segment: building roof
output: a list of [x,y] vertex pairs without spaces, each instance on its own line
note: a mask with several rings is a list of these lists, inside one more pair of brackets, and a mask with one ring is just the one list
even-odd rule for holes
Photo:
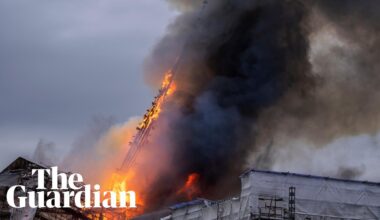
[[253,169],[249,169],[241,174],[240,177],[241,178],[245,177],[246,176],[250,173],[252,172],[261,173],[265,173],[277,175],[290,176],[301,177],[305,178],[320,179],[328,180],[332,181],[345,182],[356,184],[363,184],[380,186],[380,182],[363,181],[359,180],[353,180],[337,178],[324,176],[310,175],[306,174],[302,174],[287,172],[282,172],[272,171]]
[[11,163],[4,169],[0,172],[0,174],[4,173],[7,171],[14,171],[22,169],[32,168],[37,169],[44,169],[48,168],[44,165],[34,162],[31,161],[22,157],[19,157]]
[[173,210],[184,208],[189,206],[198,205],[207,205],[213,203],[213,201],[205,199],[199,198],[197,199],[185,202],[178,203],[171,206],[169,208]]
[[8,187],[19,184],[19,182],[22,178],[21,170],[22,171],[34,169],[42,169],[46,168],[45,166],[28,160],[22,157],[19,157],[11,163],[4,169],[0,172],[0,187]]

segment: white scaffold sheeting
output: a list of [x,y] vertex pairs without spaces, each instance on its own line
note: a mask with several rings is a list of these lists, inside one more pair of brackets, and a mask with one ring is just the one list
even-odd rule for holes
[[196,204],[189,202],[188,205],[175,209],[172,213],[169,219],[174,220],[215,220],[219,219],[228,220],[232,220],[239,219],[240,202],[238,198],[226,200],[223,201],[213,202],[212,203],[205,200]]
[[259,202],[259,198],[267,195],[282,198],[286,201],[289,199],[289,187],[296,187],[296,218],[303,219],[307,216],[313,219],[318,219],[322,216],[326,219],[380,219],[380,184],[376,183],[342,180],[320,177],[287,173],[282,173],[252,170],[246,173],[241,176],[242,185],[241,200],[242,215],[246,217],[253,213],[258,213]]
[[[243,220],[258,219],[259,213],[263,214],[263,201],[269,198],[278,201],[277,208],[279,208],[282,217],[270,218],[273,219],[281,219],[286,218],[285,211],[289,213],[289,187],[295,187],[295,219],[302,220],[308,219],[313,220],[329,220],[350,219],[371,220],[380,219],[380,183],[375,183],[343,180],[331,178],[297,174],[252,170],[241,175],[242,189],[240,197],[230,199],[221,201],[196,200],[176,205],[172,207],[172,214],[162,219],[179,220],[193,220],[197,219],[202,220]],[[268,204],[264,203],[264,207],[268,208]]]

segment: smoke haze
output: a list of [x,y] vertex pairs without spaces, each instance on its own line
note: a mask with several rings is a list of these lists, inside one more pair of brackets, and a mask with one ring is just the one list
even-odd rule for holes
[[[327,153],[336,152],[324,163],[314,163],[310,169],[293,169],[304,172],[349,178],[369,177],[374,165],[379,163],[371,157],[371,153],[378,154],[378,145],[364,138],[359,145],[348,147],[335,145],[362,135],[375,136],[379,129],[380,105],[378,87],[380,83],[378,57],[379,45],[378,2],[372,1],[225,1],[209,1],[202,11],[201,3],[191,4],[187,1],[175,1],[174,6],[182,12],[170,26],[168,33],[158,44],[146,63],[148,82],[152,84],[160,80],[165,69],[169,69],[179,53],[181,58],[180,67],[175,80],[178,88],[173,99],[166,106],[165,111],[169,112],[169,129],[166,134],[170,140],[173,149],[172,162],[175,171],[163,175],[162,179],[186,179],[188,173],[199,172],[203,196],[219,197],[224,188],[237,189],[239,181],[236,177],[247,167],[281,170],[290,170],[290,160],[299,161],[294,163],[300,165],[309,158],[324,159]],[[159,194],[170,194],[178,187],[178,183],[164,184],[159,179],[155,187],[161,192],[151,197],[160,198]],[[346,162],[340,159],[343,154],[349,161],[354,160],[352,153],[361,150],[367,151],[361,164]],[[323,167],[323,172],[316,171]]]
[[43,139],[40,139],[33,154],[31,159],[36,162],[47,166],[52,166],[55,164],[59,157],[58,156],[56,153],[56,147],[54,143],[52,142],[47,141]]

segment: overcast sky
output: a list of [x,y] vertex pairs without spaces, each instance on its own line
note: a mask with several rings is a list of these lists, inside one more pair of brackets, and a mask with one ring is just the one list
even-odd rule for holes
[[121,122],[132,116],[141,115],[150,104],[155,92],[144,83],[142,72],[142,63],[154,45],[164,33],[167,25],[173,18],[175,13],[164,0],[33,0],[0,0],[0,7],[0,169],[19,155],[30,155],[40,138],[55,142],[61,152],[65,152],[94,116],[112,116]]

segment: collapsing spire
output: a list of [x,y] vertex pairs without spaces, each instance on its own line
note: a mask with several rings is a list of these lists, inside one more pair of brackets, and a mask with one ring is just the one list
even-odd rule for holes
[[128,152],[121,165],[120,170],[127,170],[132,167],[138,154],[143,146],[148,143],[148,139],[151,131],[152,131],[161,111],[163,105],[167,96],[173,93],[175,86],[173,82],[173,79],[177,70],[179,62],[178,58],[177,61],[173,68],[169,70],[165,73],[163,81],[160,89],[151,106],[144,115],[143,119],[140,123],[137,128],[137,134],[133,138],[133,139],[129,144],[129,148]]

